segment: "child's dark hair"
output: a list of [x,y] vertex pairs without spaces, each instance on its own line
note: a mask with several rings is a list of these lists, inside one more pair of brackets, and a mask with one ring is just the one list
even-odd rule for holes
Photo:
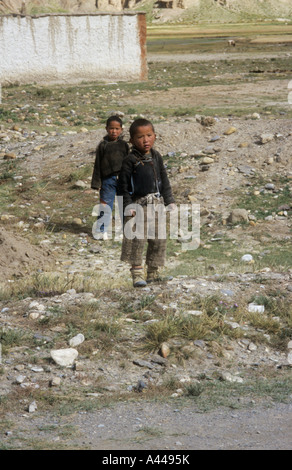
[[154,127],[152,123],[148,120],[143,118],[138,118],[132,123],[129,129],[130,136],[132,139],[135,135],[138,127],[149,126],[151,126],[154,133]]
[[120,117],[116,115],[113,115],[109,117],[106,122],[106,127],[108,127],[109,126],[111,122],[116,122],[120,123],[121,127],[123,126],[123,123]]

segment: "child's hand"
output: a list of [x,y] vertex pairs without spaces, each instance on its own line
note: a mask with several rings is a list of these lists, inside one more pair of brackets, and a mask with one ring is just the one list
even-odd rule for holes
[[168,205],[167,204],[166,209],[168,211],[173,211],[177,209],[177,207],[175,203],[172,203]]
[[126,210],[124,215],[128,217],[135,217],[136,215],[136,211],[133,209],[130,209]]

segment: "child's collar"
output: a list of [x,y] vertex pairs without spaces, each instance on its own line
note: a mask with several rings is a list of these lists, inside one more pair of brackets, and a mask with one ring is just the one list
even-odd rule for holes
[[153,158],[153,149],[151,148],[149,153],[143,155],[134,145],[132,148],[132,152],[141,159],[144,160],[149,160]]
[[118,136],[117,140],[113,141],[109,140],[109,136],[107,134],[104,136],[104,140],[108,142],[117,142],[117,141],[122,139],[123,137],[122,135]]

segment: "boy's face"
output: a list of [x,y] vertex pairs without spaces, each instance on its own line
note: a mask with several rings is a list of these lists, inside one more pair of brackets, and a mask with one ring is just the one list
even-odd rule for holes
[[153,146],[156,139],[156,135],[151,125],[146,125],[148,126],[141,126],[137,127],[135,135],[131,138],[130,142],[144,155],[150,152],[150,151]]
[[110,141],[114,141],[118,139],[122,132],[122,128],[120,123],[116,121],[112,121],[106,128],[108,136]]

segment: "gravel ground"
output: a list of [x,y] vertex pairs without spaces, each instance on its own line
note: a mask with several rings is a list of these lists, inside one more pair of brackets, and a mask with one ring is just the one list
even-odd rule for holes
[[[3,447],[29,448],[32,441],[35,449],[41,439],[45,446],[61,446],[73,449],[118,450],[171,450],[175,451],[200,449],[241,450],[290,450],[292,446],[292,404],[274,404],[265,407],[261,401],[239,409],[220,409],[210,412],[201,412],[189,401],[164,402],[159,404],[147,401],[123,402],[122,394],[119,403],[98,411],[78,412],[69,416],[61,416],[40,410],[34,413],[18,412],[7,418],[6,433],[1,435]],[[219,119],[210,127],[205,127],[195,118],[180,123],[173,119],[157,124],[157,148],[163,153],[175,151],[193,155],[213,145],[220,148],[208,171],[202,173],[198,162],[193,156],[181,162],[181,167],[176,166],[170,176],[179,201],[183,201],[183,195],[194,179],[197,200],[203,208],[224,214],[232,205],[231,189],[245,188],[248,177],[237,169],[240,164],[246,164],[260,173],[266,183],[276,174],[291,176],[291,152],[292,144],[291,123],[289,119],[245,118]],[[80,135],[52,139],[51,143],[56,144],[48,160],[45,153],[31,153],[24,162],[25,167],[36,174],[49,171],[53,161],[56,175],[65,165],[72,166],[72,160],[77,163],[84,161],[84,154],[89,155],[103,134],[103,130],[82,137],[85,142],[79,150]],[[247,249],[254,246],[262,232],[281,242],[291,235],[290,218],[268,221],[250,228],[244,233],[234,229],[233,236]],[[205,103],[220,99],[230,99],[227,87],[213,86],[213,94],[206,88],[182,91],[179,96],[176,89],[163,93],[149,92],[141,93],[141,102],[159,98],[162,105],[176,98],[184,105],[197,97]],[[274,92],[287,105],[288,91],[280,80],[271,83],[260,83],[247,91],[245,85],[239,86],[235,92],[240,100],[248,100],[252,92],[259,97],[264,91],[273,99]],[[29,358],[21,357],[19,350],[15,355],[15,363],[7,364],[8,371],[4,377],[15,374],[14,365],[23,365],[27,373]],[[3,322],[9,326],[27,322],[27,318],[3,312]],[[101,268],[105,274],[116,269],[116,257],[106,259],[107,264]],[[286,296],[291,295],[287,288],[291,282],[291,273],[280,279],[279,284],[285,291]],[[82,270],[82,254],[71,255],[72,264]],[[264,145],[259,145],[259,137],[264,133],[272,133],[272,140]],[[64,383],[70,390],[70,384],[79,377],[72,372]],[[24,143],[19,143],[14,149],[21,157],[25,150]],[[223,133],[233,124],[237,131],[227,136]],[[7,393],[13,385],[9,377],[8,384],[3,380]],[[65,430],[69,428],[75,432],[65,436]],[[17,423],[10,432],[9,421]],[[75,155],[71,155],[74,142],[76,146]],[[86,370],[85,380],[93,374]],[[211,139],[220,136],[215,145]],[[210,225],[210,238],[215,230]],[[135,381],[141,373],[135,372]],[[68,252],[63,252],[64,257],[68,259]],[[122,105],[129,104],[125,98]],[[46,136],[39,141],[46,142]],[[265,160],[272,157],[272,163]],[[240,288],[245,284],[239,282]],[[79,388],[83,392],[82,383]],[[259,347],[259,354],[263,354]]]
[[[101,451],[111,450],[122,451],[126,450],[133,451],[128,455],[135,455],[135,451],[172,451],[179,454],[187,450],[292,450],[292,404],[276,404],[270,407],[260,406],[242,410],[219,409],[215,411],[204,413],[198,412],[194,406],[187,405],[163,403],[157,404],[143,401],[134,403],[121,403],[114,408],[105,408],[99,411],[78,413],[68,418],[60,418],[47,414],[44,422],[44,416],[36,416],[30,420],[19,417],[19,437],[23,439],[38,440],[43,438],[47,439],[50,432],[50,444],[57,446],[66,442],[66,449],[87,449]],[[74,427],[76,437],[69,439],[64,438],[64,429]],[[7,437],[4,442],[11,442],[11,438]]]

